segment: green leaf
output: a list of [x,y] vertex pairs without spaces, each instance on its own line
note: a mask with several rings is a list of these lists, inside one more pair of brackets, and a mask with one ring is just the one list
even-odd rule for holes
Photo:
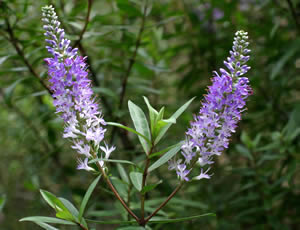
[[130,178],[132,182],[132,183],[137,190],[140,191],[142,190],[142,186],[143,174],[139,172],[131,172],[130,174]]
[[[155,220],[155,218],[153,218],[148,222],[151,223],[173,223],[187,221],[200,218],[202,217],[215,216],[217,216],[213,213],[205,213],[207,214],[196,215],[188,217],[172,219],[162,219],[160,218]],[[131,221],[127,221],[111,220],[107,221],[95,220],[87,219],[88,222],[90,222],[102,224],[129,224],[136,223],[136,221],[135,220]]]
[[172,118],[166,119],[158,120],[154,127],[153,134],[153,138],[156,138],[159,134],[162,129],[167,125],[170,124],[174,124],[176,123],[176,119],[171,117]]
[[75,218],[76,220],[76,222],[78,222],[82,224],[87,228],[88,228],[87,224],[84,218],[80,219],[82,220],[80,222],[78,217],[79,213],[77,209],[71,202],[66,199],[60,197],[59,199],[62,201],[65,206]]
[[128,176],[124,168],[121,164],[117,163],[117,168],[120,175],[122,179],[122,180],[128,184],[130,183]]
[[67,220],[76,221],[76,218],[74,217],[73,216],[68,210],[63,210],[65,211],[59,211],[56,213],[56,217],[62,219]]
[[217,216],[213,213],[206,213],[206,214],[190,216],[191,217],[187,217],[172,219],[164,219],[154,220],[150,220],[149,223],[171,223],[182,222],[191,220],[196,219],[203,217],[210,216]]
[[120,128],[122,128],[128,131],[136,134],[141,137],[150,145],[151,145],[151,143],[150,139],[145,136],[142,134],[133,129],[118,123],[112,122],[105,122],[109,125],[116,126]]
[[[153,218],[148,222],[151,223],[173,223],[187,221],[200,218],[202,217],[211,216],[217,216],[213,213],[205,213],[207,214],[196,215],[188,217],[179,218],[173,219],[169,219]],[[137,223],[134,221],[124,221],[114,220],[104,221],[87,219],[88,222],[90,222],[102,224],[126,224]]]
[[59,218],[67,220],[75,220],[75,218],[65,206],[62,201],[58,199],[55,195],[47,191],[41,189],[40,192],[45,201],[53,208],[54,208],[56,212],[56,216]]
[[159,181],[159,182],[155,184],[151,184],[147,185],[142,188],[141,193],[144,194],[152,190],[158,186],[158,185],[162,183],[162,180]]
[[158,152],[152,153],[149,157],[150,159],[156,156],[159,156],[167,152],[171,149],[177,146],[181,146],[182,144],[182,142],[180,142],[176,144],[168,147]]
[[79,222],[81,222],[82,217],[84,213],[84,211],[89,200],[91,195],[95,188],[101,177],[101,175],[99,175],[91,184],[88,189],[81,203],[79,211],[79,215],[78,216]]
[[166,108],[162,107],[159,112],[157,117],[156,122],[163,119],[165,109]]
[[[134,124],[136,131],[140,133],[146,137],[149,141],[151,138],[151,137],[148,123],[145,115],[141,108],[140,108],[132,102],[128,100],[128,104],[130,115]],[[140,143],[141,143],[146,154],[148,154],[148,153],[150,149],[150,145],[145,139],[140,136],[139,137]]]
[[59,230],[59,229],[45,223],[41,222],[35,222],[36,224],[43,228],[47,230]]
[[150,172],[164,164],[174,156],[175,156],[175,155],[180,149],[182,144],[177,144],[176,146],[171,149],[155,162],[148,168],[148,172]]
[[237,151],[243,155],[251,160],[254,160],[252,155],[250,151],[244,146],[239,144],[238,143],[235,147]]
[[126,164],[130,164],[135,165],[135,163],[125,160],[121,160],[109,159],[101,158],[98,158],[91,160],[87,163],[92,163],[102,160],[100,161],[110,162],[117,163]]
[[[193,98],[180,107],[171,117],[172,118],[177,119],[187,108],[195,98],[195,97]],[[170,123],[168,124],[162,128],[155,140],[154,142],[155,146],[161,139],[170,127],[171,127],[172,123]]]
[[40,192],[45,201],[54,209],[57,211],[64,211],[62,210],[66,209],[62,202],[53,194],[47,191],[40,189]]
[[76,225],[76,223],[66,220],[64,220],[52,217],[37,216],[33,216],[31,217],[26,217],[19,220],[20,221],[22,222],[23,221],[41,222],[50,223],[58,224],[71,225]]
[[143,97],[146,104],[148,108],[149,112],[150,122],[151,130],[152,132],[156,121],[156,116],[157,118],[158,113],[151,105],[148,99],[145,96]]
[[70,212],[74,217],[78,217],[79,212],[78,211],[77,209],[71,202],[64,198],[60,197],[58,198]]
[[243,131],[241,135],[241,141],[249,148],[251,148],[253,144],[252,145],[252,141],[250,137],[247,133],[248,132]]

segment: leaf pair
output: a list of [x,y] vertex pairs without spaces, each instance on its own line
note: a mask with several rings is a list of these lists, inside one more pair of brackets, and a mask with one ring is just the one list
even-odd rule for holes
[[147,106],[149,111],[150,125],[150,129],[149,126],[148,121],[145,114],[142,109],[129,100],[128,104],[129,112],[135,128],[135,130],[118,123],[112,122],[107,122],[108,125],[118,126],[116,127],[122,128],[137,135],[142,146],[146,154],[148,155],[151,147],[157,145],[162,138],[166,133],[172,124],[176,123],[176,119],[184,112],[194,99],[193,98],[180,107],[169,119],[163,119],[164,111],[164,106],[158,113],[151,105],[146,97],[144,97]]
[[49,230],[56,230],[56,228],[46,223],[60,224],[69,225],[75,225],[82,224],[87,230],[88,228],[87,223],[83,217],[84,211],[92,193],[101,177],[100,174],[91,184],[88,189],[81,203],[80,207],[78,211],[73,204],[69,201],[63,198],[58,198],[53,194],[49,192],[44,190],[40,190],[41,194],[43,198],[56,212],[56,218],[51,217],[35,216],[23,218],[19,221],[30,221],[34,222],[43,228]]

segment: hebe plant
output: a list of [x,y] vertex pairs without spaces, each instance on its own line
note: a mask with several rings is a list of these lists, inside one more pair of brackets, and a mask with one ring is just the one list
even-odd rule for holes
[[[56,224],[77,225],[82,229],[89,229],[88,224],[90,220],[84,218],[84,210],[93,191],[102,176],[115,196],[134,220],[123,221],[119,220],[109,222],[111,223],[140,225],[129,229],[139,229],[145,227],[150,228],[147,223],[164,223],[184,221],[212,214],[206,214],[176,219],[157,219],[153,218],[175,195],[184,184],[195,180],[210,179],[213,173],[209,170],[214,162],[213,155],[219,156],[225,148],[228,148],[230,135],[234,132],[241,117],[241,113],[245,110],[246,99],[252,92],[247,78],[242,76],[250,69],[245,63],[249,60],[248,37],[246,32],[238,31],[235,35],[232,51],[224,63],[228,70],[220,68],[220,74],[215,71],[212,80],[212,85],[208,87],[208,93],[204,98],[199,114],[195,116],[188,129],[184,140],[176,144],[160,150],[158,145],[171,126],[176,123],[176,119],[183,113],[192,102],[194,98],[187,102],[181,107],[168,119],[164,119],[164,107],[158,111],[152,107],[148,99],[144,97],[145,102],[149,111],[149,122],[141,108],[129,100],[128,105],[129,111],[135,128],[130,128],[121,124],[105,121],[97,101],[93,95],[85,61],[87,57],[78,56],[77,49],[70,46],[70,40],[66,39],[64,30],[60,28],[60,23],[52,6],[46,6],[42,8],[45,33],[48,52],[53,56],[45,59],[48,66],[48,72],[51,92],[56,111],[65,122],[63,137],[71,140],[72,148],[77,151],[78,163],[77,169],[89,171],[97,176],[88,189],[78,211],[67,199],[59,198],[49,192],[41,190],[42,196],[49,205],[55,209],[57,218],[45,217],[31,217],[23,218],[22,221],[32,221],[45,229],[56,229],[48,223]],[[145,152],[145,165],[139,165],[129,161],[110,159],[112,152],[116,150],[116,146],[109,146],[105,141],[106,125],[116,126],[136,134]],[[167,199],[150,214],[145,211],[146,194],[155,188],[160,182],[153,184],[148,184],[147,179],[154,170],[167,163],[169,170],[175,170],[179,181],[177,186]],[[128,204],[121,196],[111,181],[109,162],[113,165],[117,163],[124,170],[121,164],[132,164],[134,169],[129,173],[129,177],[123,176],[124,183],[132,183],[140,196],[140,210],[138,214],[134,213]]]

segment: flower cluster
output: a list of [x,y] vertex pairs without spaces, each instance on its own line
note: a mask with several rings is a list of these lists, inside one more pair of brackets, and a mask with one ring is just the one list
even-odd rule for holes
[[208,174],[210,164],[214,163],[212,159],[214,155],[220,155],[225,148],[228,148],[230,137],[237,127],[238,120],[241,120],[241,114],[245,109],[246,99],[252,92],[250,87],[248,78],[242,76],[251,68],[245,64],[250,58],[246,55],[251,51],[246,47],[249,46],[247,33],[242,31],[238,31],[234,39],[232,51],[230,51],[230,55],[224,63],[229,72],[221,68],[220,70],[221,76],[216,71],[212,80],[212,85],[208,87],[208,93],[205,97],[198,115],[194,117],[194,121],[191,122],[191,126],[186,133],[186,139],[181,148],[181,153],[184,158],[184,162],[182,159],[177,160],[173,159],[170,163],[169,169],[175,169],[179,178],[188,181],[188,176],[196,163],[200,164],[201,170],[199,175],[193,178],[199,180],[204,178],[208,179],[212,176]]
[[[52,6],[46,6],[42,8],[43,16],[42,20],[45,24],[43,28],[46,30],[45,35],[47,37],[46,41],[49,45],[45,47],[53,57],[44,59],[48,65],[48,74],[50,78],[51,88],[53,94],[54,104],[56,108],[56,112],[60,114],[61,118],[65,121],[64,138],[71,138],[73,144],[72,148],[78,150],[76,151],[86,159],[78,159],[79,164],[77,168],[91,171],[93,168],[88,165],[88,160],[92,158],[97,158],[98,151],[102,150],[105,154],[104,158],[108,159],[110,154],[116,147],[101,146],[106,130],[104,127],[106,124],[99,109],[98,105],[93,96],[93,92],[91,88],[91,82],[88,78],[87,66],[84,58],[78,55],[76,47],[74,50],[70,45],[70,40],[66,39],[64,30],[60,28],[60,23]],[[103,166],[105,162],[101,161],[99,165]]]

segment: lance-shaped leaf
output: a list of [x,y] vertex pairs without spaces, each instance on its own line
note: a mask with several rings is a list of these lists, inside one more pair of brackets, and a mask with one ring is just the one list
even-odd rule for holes
[[158,112],[152,107],[149,101],[146,97],[143,97],[145,102],[147,106],[149,111],[150,123],[151,130],[152,132],[155,124],[156,118],[158,116]]
[[164,164],[174,156],[180,149],[181,148],[181,144],[179,144],[177,145],[171,149],[155,162],[148,168],[148,172],[150,172]]
[[117,163],[117,168],[120,175],[123,181],[127,183],[128,185],[130,182],[128,176],[123,166],[119,163]]
[[99,175],[91,184],[88,189],[81,203],[79,211],[79,215],[78,216],[79,222],[81,222],[82,217],[87,204],[89,200],[91,195],[95,188],[101,177],[101,175]]
[[198,219],[204,217],[213,216],[217,216],[213,213],[205,213],[207,214],[196,215],[187,217],[172,219],[158,218],[160,219],[156,218],[156,219],[154,218],[148,222],[151,223],[172,223],[188,221],[195,219]]
[[[217,216],[213,213],[205,213],[207,214],[196,215],[187,217],[172,219],[160,218],[154,217],[148,221],[150,222],[148,223],[162,223],[160,224],[168,223],[172,223],[188,221],[198,219],[204,217],[213,217]],[[103,224],[133,224],[137,222],[135,220],[131,221],[110,220],[108,221],[94,220],[88,219],[86,220],[89,222]]]
[[113,122],[105,122],[109,125],[115,126],[126,130],[135,134],[139,136],[140,137],[142,137],[150,146],[151,142],[150,139],[145,136],[144,135],[129,127],[123,125],[119,123]]
[[[150,130],[149,127],[148,122],[144,113],[141,108],[140,108],[132,102],[128,100],[128,104],[130,115],[134,124],[136,131],[140,133],[146,137],[147,139],[151,140]],[[148,154],[150,149],[150,145],[145,139],[140,136],[138,136],[139,139],[146,154]]]
[[59,230],[59,229],[52,226],[48,224],[41,222],[35,222],[35,223],[44,229],[49,230]]
[[76,221],[76,217],[74,217],[71,213],[65,206],[62,201],[58,199],[55,195],[49,192],[44,190],[40,190],[40,192],[45,201],[53,208],[55,209],[56,213],[56,217],[66,220]]
[[152,135],[154,139],[159,135],[162,130],[163,132],[163,128],[168,125],[170,124],[174,124],[176,123],[176,119],[172,117],[168,119],[162,119],[157,121],[154,127],[154,130],[152,131]]
[[138,172],[131,172],[130,174],[130,178],[132,182],[132,183],[137,190],[140,191],[142,190],[142,183],[143,177],[142,173]]
[[50,223],[57,224],[72,225],[76,225],[76,223],[66,220],[64,220],[52,217],[37,216],[33,216],[31,217],[26,217],[19,220],[20,221],[26,221],[37,222]]
[[149,157],[150,159],[154,157],[159,156],[167,152],[173,148],[177,146],[182,146],[182,142],[178,142],[180,143],[175,144],[164,149],[158,152],[152,153]]
[[162,180],[161,180],[155,184],[151,184],[147,185],[142,188],[141,193],[144,194],[152,190],[158,186],[158,185],[162,183]]
[[[187,108],[195,98],[195,97],[193,98],[180,107],[170,118],[170,119],[172,118],[176,120]],[[173,123],[171,122],[169,123],[162,128],[157,136],[154,141],[155,146],[161,139],[167,131],[171,126]]]

